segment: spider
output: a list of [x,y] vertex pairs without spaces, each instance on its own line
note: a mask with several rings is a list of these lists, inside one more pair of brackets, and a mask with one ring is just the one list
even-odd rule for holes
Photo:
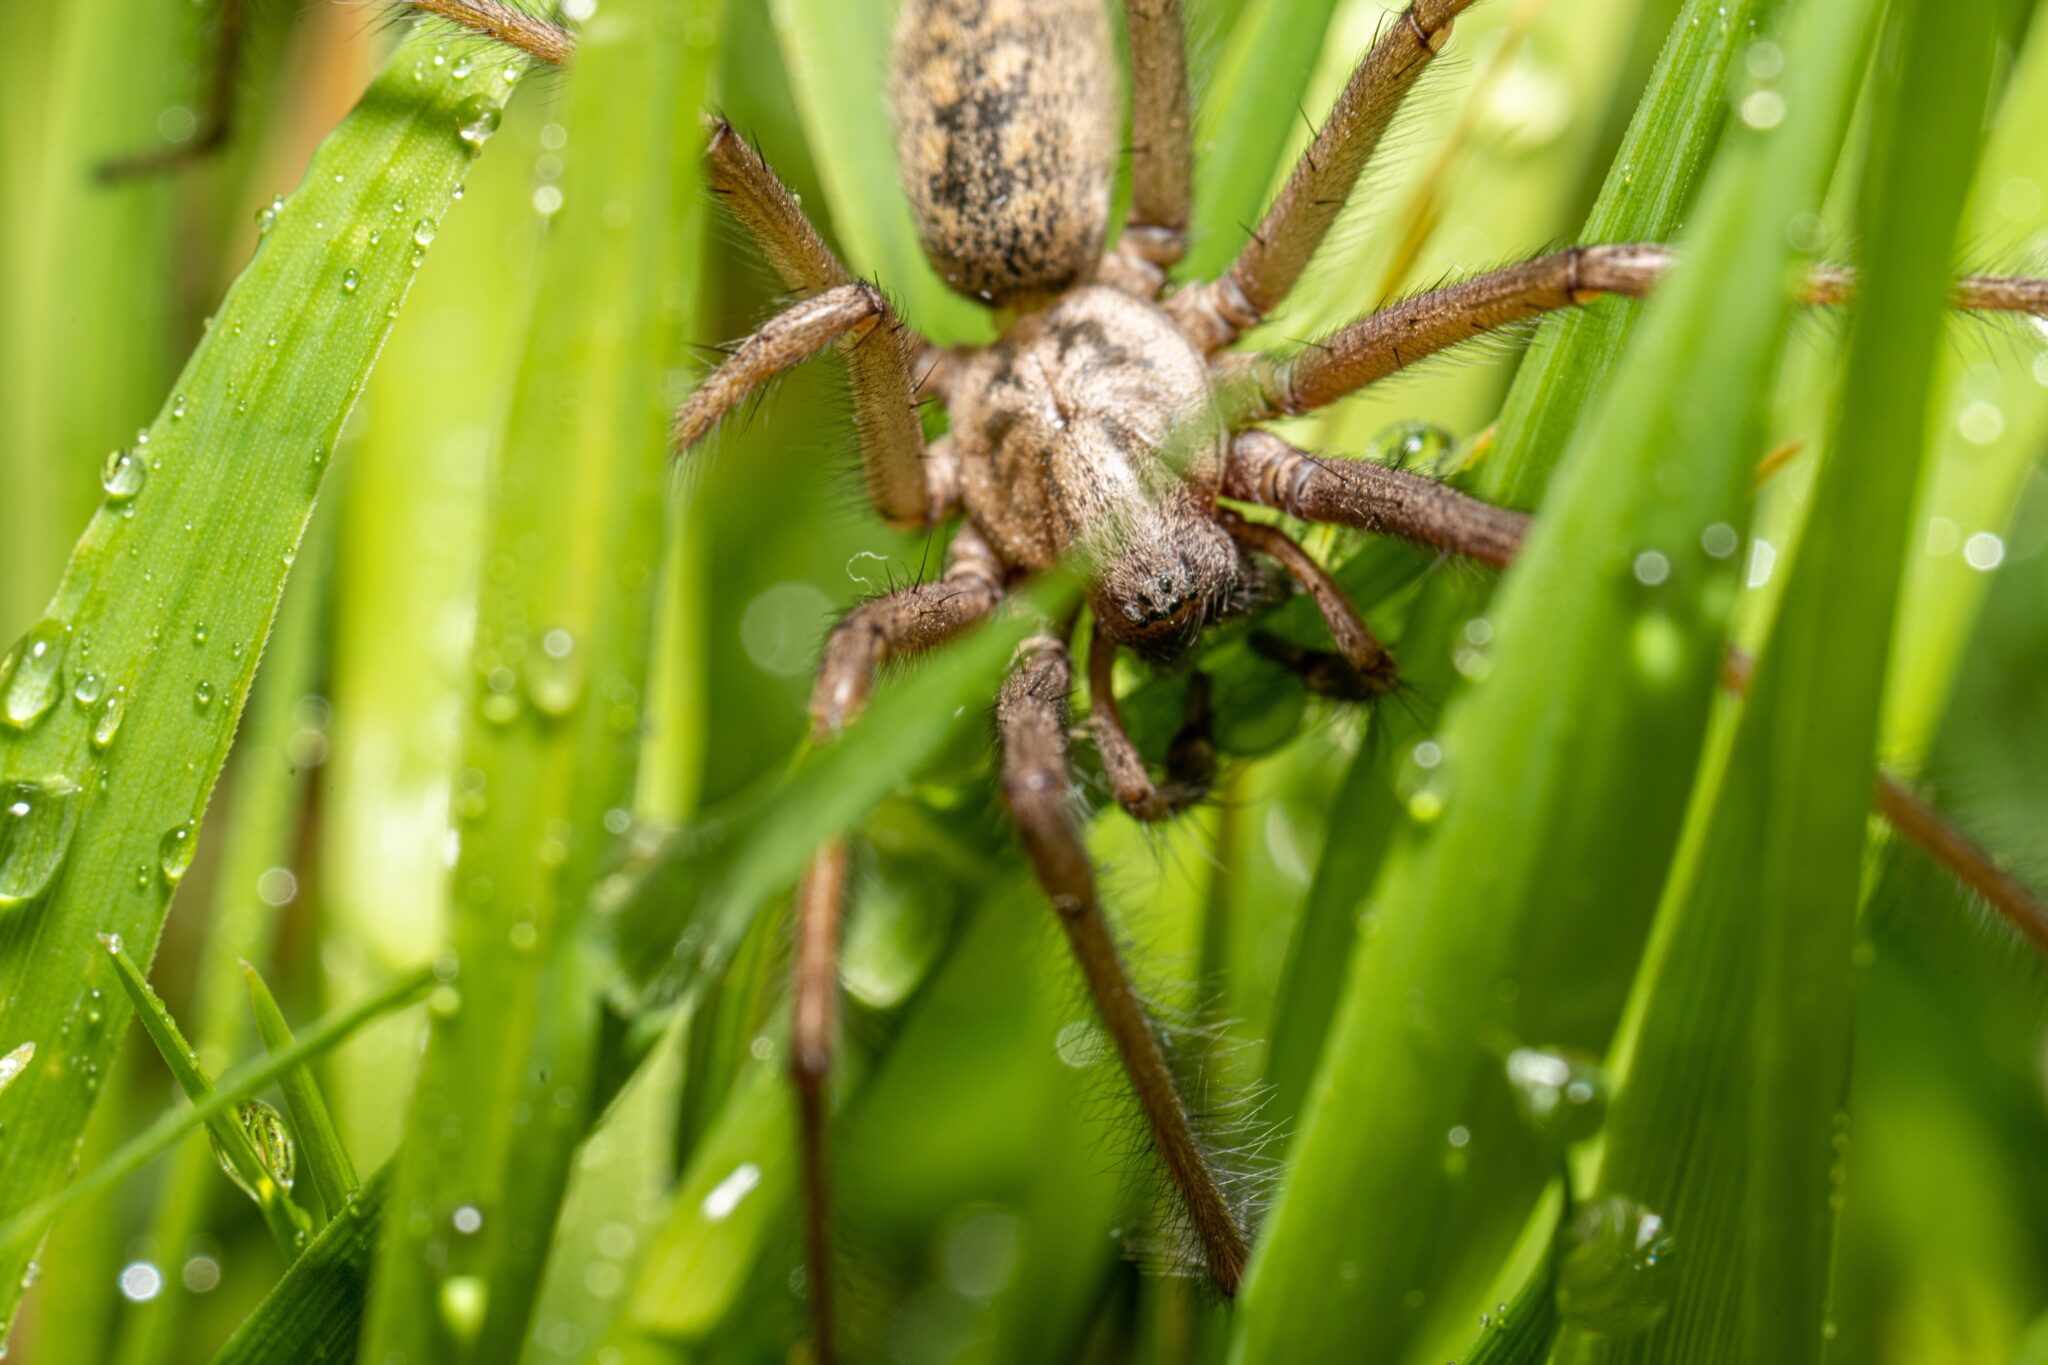
[[[710,126],[707,180],[798,299],[740,344],[676,413],[671,439],[681,455],[774,376],[835,347],[848,362],[866,495],[881,520],[898,527],[955,526],[941,575],[856,606],[829,634],[809,705],[813,737],[827,742],[857,718],[884,663],[935,648],[986,620],[1025,579],[1076,562],[1086,577],[1088,724],[1115,799],[1139,821],[1167,820],[1204,796],[1216,767],[1200,685],[1158,778],[1123,726],[1113,682],[1119,652],[1172,662],[1218,621],[1247,612],[1289,581],[1315,601],[1336,648],[1284,656],[1313,690],[1360,699],[1393,690],[1398,668],[1329,574],[1279,525],[1245,517],[1231,503],[1397,536],[1496,568],[1513,558],[1527,519],[1397,468],[1311,455],[1258,425],[1320,408],[1473,336],[1602,295],[1644,296],[1674,263],[1666,247],[1642,244],[1579,245],[1398,301],[1291,355],[1227,353],[1238,338],[1280,309],[1324,241],[1406,94],[1445,45],[1468,0],[1414,0],[1373,43],[1237,259],[1218,278],[1169,286],[1168,273],[1186,252],[1192,167],[1188,86],[1179,0],[1127,0],[1132,120],[1129,215],[1112,234],[1110,199],[1121,148],[1111,30],[1103,0],[902,0],[890,80],[901,176],[925,253],[950,287],[990,309],[1000,336],[985,348],[943,352],[911,334],[878,286],[849,274],[765,159],[722,120]],[[1248,1259],[1247,1220],[1214,1173],[1116,944],[1070,799],[1069,717],[1079,613],[1022,644],[996,704],[1001,796],[1088,985],[1215,1287],[1234,1294]],[[825,1121],[838,1011],[837,961],[849,850],[842,839],[818,850],[797,892],[792,1049],[804,1171],[808,1300],[817,1352],[829,1360],[833,1339]],[[561,66],[574,55],[572,34],[496,0],[410,0],[411,6]],[[2048,304],[2046,283],[1973,276],[1957,288],[1960,306],[2041,312]],[[1826,268],[1809,279],[1811,301],[1839,302],[1854,281]],[[926,441],[919,403],[942,405],[948,434]]]

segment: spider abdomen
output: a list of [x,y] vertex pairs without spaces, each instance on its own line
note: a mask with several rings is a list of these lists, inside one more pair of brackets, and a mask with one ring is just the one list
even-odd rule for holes
[[898,21],[891,93],[901,173],[925,252],[946,282],[961,293],[990,302],[1056,291],[1087,275],[1100,253],[1107,225],[1119,120],[1106,14],[1100,0],[904,0]]

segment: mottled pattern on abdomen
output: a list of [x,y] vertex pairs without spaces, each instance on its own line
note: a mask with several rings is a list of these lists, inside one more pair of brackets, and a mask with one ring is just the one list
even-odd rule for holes
[[904,0],[898,22],[892,91],[902,175],[926,253],[948,285],[968,295],[991,300],[1060,289],[1092,269],[1105,237],[1121,100],[1109,58],[1110,36],[1102,0]]

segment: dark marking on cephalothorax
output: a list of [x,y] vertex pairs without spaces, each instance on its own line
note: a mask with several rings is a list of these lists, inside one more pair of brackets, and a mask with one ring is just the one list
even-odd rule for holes
[[959,292],[990,301],[1056,291],[1086,276],[1099,256],[1106,231],[1118,126],[1109,32],[1101,0],[904,0],[898,22],[892,86],[900,168],[926,253],[947,283]]

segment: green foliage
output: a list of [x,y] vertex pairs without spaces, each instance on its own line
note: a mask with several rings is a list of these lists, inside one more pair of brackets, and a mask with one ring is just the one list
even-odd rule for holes
[[[0,20],[0,275],[10,296],[0,400],[0,610],[22,635],[0,675],[0,1304],[29,1360],[627,1362],[788,1360],[805,1348],[794,1103],[786,1081],[789,894],[821,839],[851,839],[842,1055],[830,1096],[843,1355],[911,1361],[1820,1361],[2013,1360],[2042,1354],[2040,968],[1941,872],[1869,818],[1873,756],[1883,756],[2038,883],[2048,501],[2032,496],[2048,375],[2031,332],[1960,333],[1938,313],[1948,271],[2039,263],[2048,25],[1994,0],[1593,0],[1475,6],[1295,302],[1258,340],[1302,338],[1408,289],[1568,239],[1675,241],[1685,262],[1648,305],[1601,299],[1461,364],[1429,367],[1287,431],[1332,453],[1421,462],[1538,520],[1504,577],[1343,531],[1305,536],[1401,658],[1404,691],[1363,714],[1308,699],[1252,632],[1324,648],[1326,629],[1302,600],[1216,633],[1197,657],[1218,705],[1224,804],[1157,831],[1092,821],[1115,926],[1260,1222],[1251,1281],[1232,1307],[1147,1270],[1184,1267],[1131,1104],[991,789],[989,706],[1019,641],[1076,613],[1076,584],[1048,576],[955,646],[884,681],[859,725],[827,745],[804,741],[809,667],[835,610],[935,567],[941,540],[877,529],[838,493],[851,430],[830,358],[790,375],[675,477],[662,429],[709,344],[751,330],[777,292],[699,186],[700,110],[717,107],[757,141],[847,262],[947,345],[994,332],[921,258],[895,172],[885,97],[889,0],[605,0],[581,15],[574,68],[533,81],[488,42],[435,28],[398,36],[312,9],[303,59],[360,95],[352,112],[258,44],[229,157],[179,176],[107,189],[89,168],[191,121],[216,11],[82,2]],[[1189,0],[1198,180],[1188,277],[1226,264],[1365,41],[1392,17],[1373,0]],[[1792,270],[1850,247],[1871,278],[1844,328],[1797,325]],[[1130,666],[1124,713],[1154,754],[1180,725],[1189,672]],[[1755,461],[1788,434],[1816,452],[1752,498]],[[211,283],[247,244],[221,226],[261,216],[256,254],[222,300]],[[1758,657],[1746,701],[1716,688],[1731,637]],[[288,1196],[258,1149],[290,1141],[301,1179]],[[113,1064],[129,1001],[153,1044]],[[162,400],[146,438],[94,467]],[[233,1195],[200,1128],[257,1201]],[[1081,793],[1105,804],[1085,741]]]

